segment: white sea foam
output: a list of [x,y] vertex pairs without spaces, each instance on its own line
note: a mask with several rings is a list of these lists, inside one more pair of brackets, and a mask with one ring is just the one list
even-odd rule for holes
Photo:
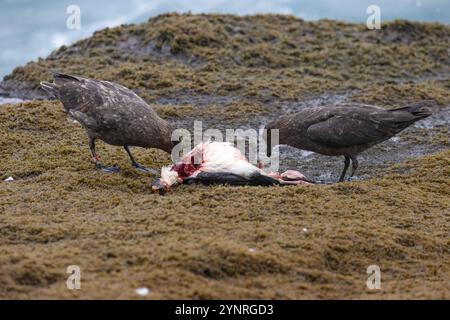
[[23,102],[23,100],[22,99],[14,98],[4,98],[0,97],[0,105],[5,104],[13,104]]

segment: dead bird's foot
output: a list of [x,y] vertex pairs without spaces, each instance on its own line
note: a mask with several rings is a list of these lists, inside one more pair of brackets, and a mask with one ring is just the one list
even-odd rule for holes
[[156,174],[158,173],[158,171],[154,169],[148,168],[136,162],[135,162],[132,164],[133,168],[134,168],[145,173]]
[[107,173],[118,173],[120,171],[120,167],[118,165],[114,165],[110,167],[106,167],[100,164],[101,163],[96,163],[95,165],[95,169],[100,170]]

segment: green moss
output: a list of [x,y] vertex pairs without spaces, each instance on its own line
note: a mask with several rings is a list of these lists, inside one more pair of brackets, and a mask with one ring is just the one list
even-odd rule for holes
[[[108,175],[94,170],[85,134],[81,126],[68,120],[60,103],[51,100],[0,106],[0,271],[0,298],[136,298],[135,289],[144,286],[150,289],[149,299],[180,298],[209,299],[390,298],[448,298],[448,279],[450,260],[448,229],[450,154],[448,150],[448,128],[435,126],[431,131],[413,127],[400,136],[410,142],[433,143],[440,152],[381,170],[377,178],[331,185],[276,187],[182,186],[164,198],[150,193],[149,184],[154,177],[132,170],[123,149],[99,143],[97,149],[105,164],[120,164],[120,174]],[[15,69],[2,84],[37,88],[40,81],[51,79],[50,69],[119,82],[131,88],[149,102],[169,97],[168,104],[151,104],[164,118],[216,120],[232,124],[252,120],[257,116],[274,116],[280,112],[271,100],[291,100],[295,103],[304,98],[314,98],[323,93],[345,93],[350,100],[393,107],[424,99],[433,99],[441,106],[450,105],[448,71],[449,27],[445,25],[399,21],[384,23],[382,30],[367,30],[365,26],[327,20],[308,22],[290,16],[274,15],[239,16],[219,15],[165,14],[138,25],[127,25],[98,31],[91,37],[55,51],[48,57]],[[169,156],[161,151],[136,149],[134,155],[144,165],[157,168],[170,163]],[[382,291],[368,292],[365,285],[367,266],[380,264],[383,274]],[[67,290],[65,268],[73,263],[82,267],[82,290]],[[216,98],[221,95],[240,98],[215,103],[196,105],[193,95]],[[16,178],[14,182],[2,182],[9,176]]]
[[[165,197],[149,193],[149,183],[153,177],[131,170],[125,151],[99,142],[99,153],[106,164],[118,163],[122,168],[121,173],[109,175],[93,170],[84,130],[77,124],[68,121],[59,102],[40,101],[0,107],[0,180],[13,175],[14,182],[0,182],[1,251],[0,298],[137,298],[134,289],[144,286],[150,289],[149,298],[256,298],[260,299],[333,298],[445,298],[449,288],[445,286],[450,264],[447,211],[450,205],[450,151],[444,151],[386,169],[381,177],[332,185],[275,187],[181,186]],[[380,265],[385,279],[382,292],[370,292],[365,290],[366,268],[374,263]],[[157,168],[171,161],[162,151],[135,149],[135,155],[143,164]],[[82,290],[67,290],[66,285],[66,266],[78,264],[82,271]],[[196,112],[189,106],[171,106],[178,113],[180,107],[185,113]],[[227,106],[232,111],[238,104],[232,103]],[[262,107],[248,104],[249,110]],[[168,106],[158,106],[160,112]]]
[[447,83],[443,81],[435,81],[426,80],[417,83],[413,82],[399,84],[393,83],[376,84],[355,94],[352,98],[355,101],[369,104],[373,104],[388,107],[400,107],[416,101],[425,100],[434,100],[438,105],[445,106],[450,104],[450,91]]
[[219,15],[166,14],[150,19],[147,23],[109,28],[96,32],[92,37],[79,41],[71,46],[61,48],[48,57],[15,69],[5,80],[24,81],[31,88],[37,89],[40,81],[50,79],[50,71],[56,69],[64,72],[117,81],[141,94],[147,100],[188,89],[193,93],[228,94],[256,97],[274,96],[280,99],[296,99],[309,94],[358,88],[370,91],[374,83],[394,82],[407,77],[418,80],[448,74],[449,60],[447,50],[450,43],[450,27],[441,24],[398,21],[384,23],[382,30],[368,30],[363,24],[351,24],[327,20],[316,22],[307,22],[291,16],[271,15],[243,16]]

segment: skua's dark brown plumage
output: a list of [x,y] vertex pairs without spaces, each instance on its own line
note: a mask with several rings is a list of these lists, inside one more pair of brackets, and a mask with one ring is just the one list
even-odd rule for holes
[[53,73],[54,83],[41,82],[41,87],[62,102],[65,109],[71,117],[79,122],[84,128],[88,136],[90,148],[97,168],[109,172],[118,171],[118,166],[108,167],[102,166],[95,150],[95,141],[99,139],[111,145],[123,146],[130,157],[133,167],[147,172],[152,171],[137,163],[133,157],[129,148],[133,146],[147,148],[158,148],[170,153],[173,146],[171,139],[172,128],[170,124],[159,117],[156,113],[147,103],[131,90],[114,82],[97,80],[58,73]]
[[352,169],[351,176],[353,176],[358,166],[357,155],[367,149],[390,138],[414,123],[431,115],[430,109],[431,101],[423,101],[403,107],[394,109],[385,109],[375,106],[352,104],[345,104],[327,107],[307,108],[297,113],[283,116],[273,121],[267,125],[267,135],[268,155],[271,156],[271,135],[273,129],[279,129],[279,144],[283,144],[329,156],[345,156],[345,164],[339,181],[343,181],[351,159],[352,161]]

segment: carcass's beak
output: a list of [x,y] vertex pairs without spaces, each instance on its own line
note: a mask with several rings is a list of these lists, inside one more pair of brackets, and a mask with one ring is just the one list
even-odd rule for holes
[[164,187],[160,179],[158,179],[153,182],[152,181],[151,187],[151,191],[154,193],[158,193],[161,195],[165,195],[166,192],[170,190],[169,189]]

